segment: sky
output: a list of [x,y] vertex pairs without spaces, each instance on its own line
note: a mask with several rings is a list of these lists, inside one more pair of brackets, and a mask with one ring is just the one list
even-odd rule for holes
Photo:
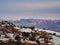
[[26,19],[31,18],[36,19],[34,18],[39,19],[49,19],[56,20],[60,20],[60,0],[0,0],[0,19],[13,20]]

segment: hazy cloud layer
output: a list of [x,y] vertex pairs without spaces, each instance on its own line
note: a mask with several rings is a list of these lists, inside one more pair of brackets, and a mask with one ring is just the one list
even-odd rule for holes
[[[28,18],[34,18],[47,19],[60,19],[60,1],[58,0],[0,0],[0,17],[4,19],[14,19],[17,20],[15,19]],[[14,17],[15,18],[13,18],[13,17]]]

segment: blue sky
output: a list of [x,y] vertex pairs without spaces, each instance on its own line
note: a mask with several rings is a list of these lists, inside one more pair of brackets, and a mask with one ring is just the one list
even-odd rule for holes
[[44,19],[50,19],[55,20],[56,19],[60,19],[60,0],[0,0],[0,19],[10,19],[8,20],[12,19],[15,20],[25,18],[31,18]]

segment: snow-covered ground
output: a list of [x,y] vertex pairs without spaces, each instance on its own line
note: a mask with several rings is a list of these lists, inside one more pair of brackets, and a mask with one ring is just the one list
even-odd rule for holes
[[26,28],[23,28],[19,31],[24,32],[31,32],[32,30],[28,28],[24,29]]
[[[56,45],[60,45],[60,37],[54,36],[52,36],[53,38],[51,41]],[[51,34],[56,33],[56,35],[60,36],[60,32],[57,32],[49,30],[38,29],[38,31],[45,31],[49,33],[53,33]]]
[[[60,37],[54,36],[53,35],[53,39],[51,41],[56,45],[60,45]],[[57,33],[55,34],[60,36],[60,32],[57,32],[49,30],[37,29],[38,28],[34,29],[40,31],[45,31],[49,33],[53,33],[51,34],[55,33]],[[21,29],[22,32],[31,32],[31,29],[23,29],[25,28]]]
[[49,30],[38,29],[38,31],[45,31],[49,33],[53,33],[51,34],[55,33],[57,33],[55,34],[60,36],[60,32],[53,31]]
[[[60,37],[54,36],[53,35],[53,39],[51,41],[56,45],[60,45]],[[38,28],[34,29],[40,31],[45,31],[49,33],[53,33],[51,34],[55,33],[57,33],[55,34],[60,36],[60,33],[58,32],[53,31],[49,30],[37,29]],[[25,28],[21,29],[21,31],[26,32],[31,32],[31,30],[29,29],[23,29]]]
[[60,37],[53,36],[52,42],[56,45],[60,45]]

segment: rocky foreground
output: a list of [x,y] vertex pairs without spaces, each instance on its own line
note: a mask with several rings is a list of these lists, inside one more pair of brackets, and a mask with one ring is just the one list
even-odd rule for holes
[[60,32],[50,31],[51,30],[38,29],[33,27],[29,27],[21,26],[20,27],[15,25],[16,24],[11,23],[7,21],[1,21],[0,24],[0,45],[60,45]]

